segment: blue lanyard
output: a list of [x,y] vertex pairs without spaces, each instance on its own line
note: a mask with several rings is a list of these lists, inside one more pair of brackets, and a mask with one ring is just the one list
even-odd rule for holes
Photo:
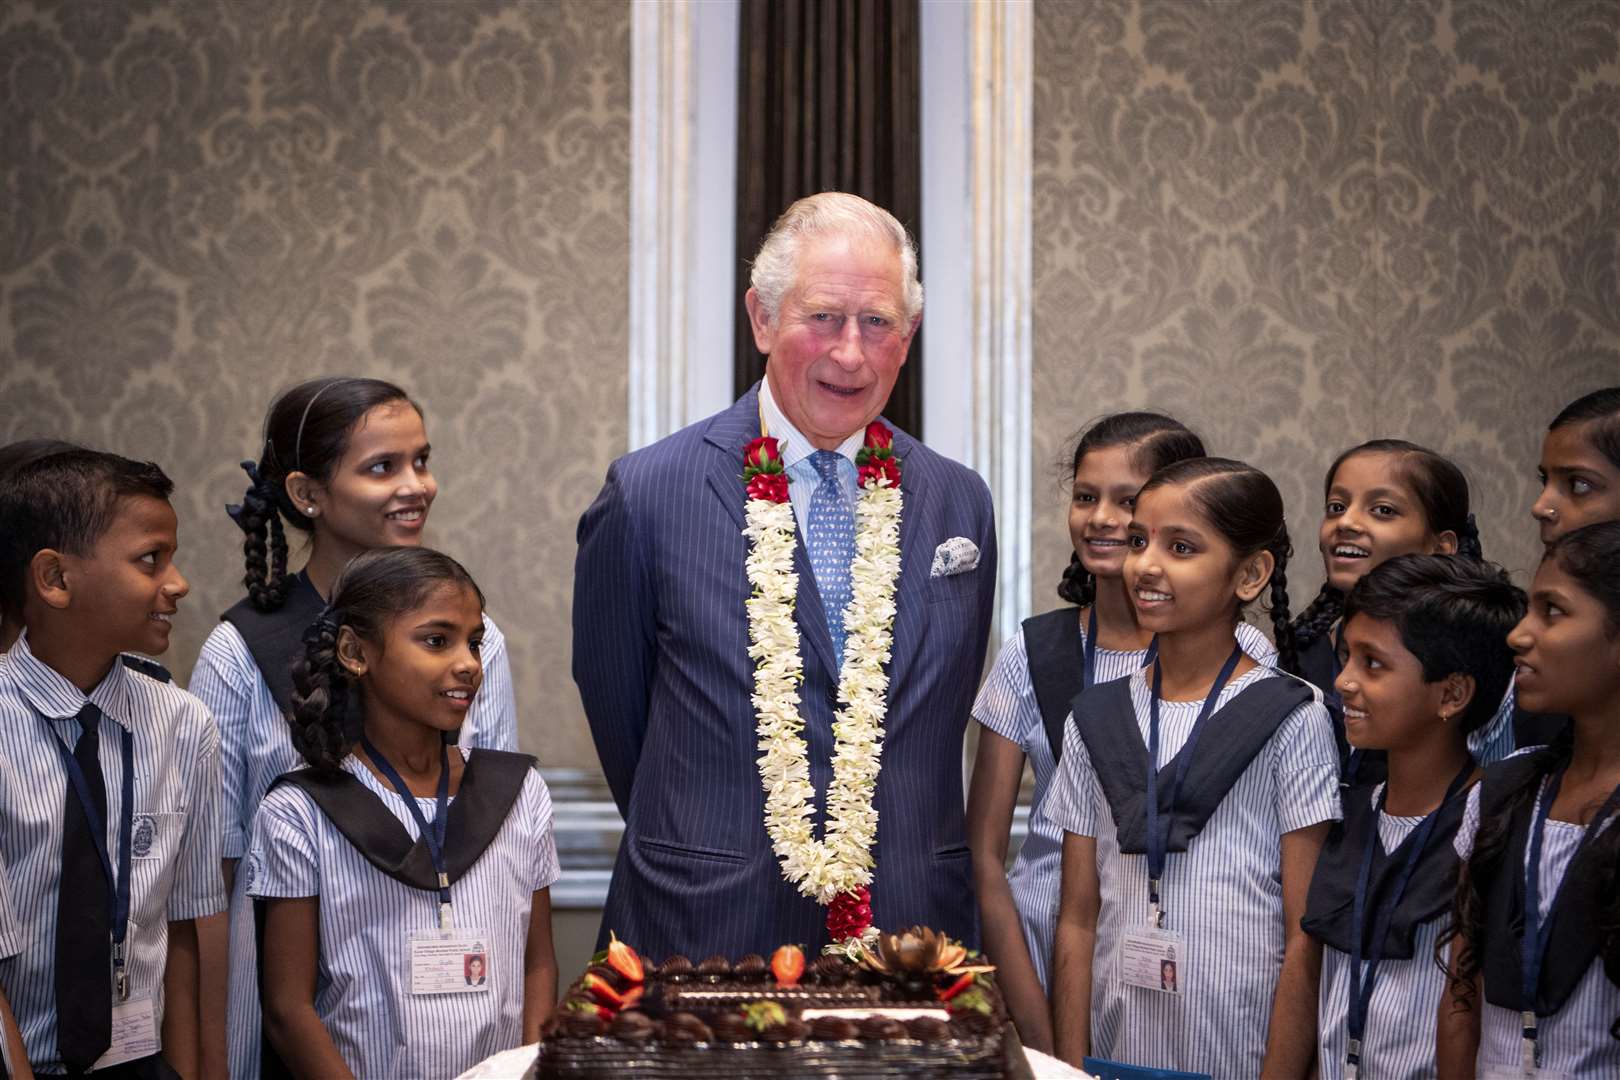
[[[1098,635],[1098,624],[1095,603],[1089,607],[1087,625],[1083,645],[1082,689],[1087,689],[1096,684],[1096,655]],[[1148,648],[1142,666],[1154,663],[1157,657],[1158,644],[1156,634]]]
[[[1524,927],[1521,937],[1521,1002],[1525,1069],[1536,1069],[1537,1049],[1537,999],[1542,965],[1550,939],[1551,918],[1543,925],[1540,915],[1540,861],[1546,825],[1560,789],[1565,769],[1561,769],[1552,775],[1537,803],[1531,826],[1525,870],[1524,906]],[[1603,825],[1620,807],[1620,787],[1617,787],[1590,822],[1577,847],[1576,854],[1597,835]],[[1554,890],[1549,915],[1556,906],[1558,894],[1564,885],[1562,876]]]
[[441,744],[441,774],[437,785],[435,817],[431,823],[425,819],[415,797],[396,770],[363,733],[361,743],[366,753],[399,794],[418,825],[421,836],[426,843],[437,876],[440,905],[440,927],[445,930],[452,926],[451,897],[447,866],[444,854],[447,819],[449,780],[449,756],[447,744]]
[[[1431,837],[1442,809],[1454,799],[1474,770],[1474,764],[1470,759],[1450,785],[1440,805],[1424,817],[1414,831],[1414,838],[1393,889],[1375,916],[1370,943],[1364,942],[1363,929],[1374,851],[1380,844],[1375,816],[1372,832],[1364,848],[1353,900],[1352,949],[1347,1024],[1348,1043],[1346,1060],[1349,1075],[1353,1077],[1358,1073],[1366,1021],[1389,924]],[[1387,783],[1378,798],[1377,813],[1382,813],[1388,793]]]
[[1240,646],[1235,645],[1204,701],[1184,746],[1179,754],[1171,795],[1169,813],[1161,830],[1158,806],[1158,756],[1162,678],[1162,666],[1155,656],[1150,701],[1150,716],[1146,790],[1147,853],[1149,878],[1150,923],[1156,927],[1163,926],[1163,913],[1160,902],[1159,886],[1166,862],[1169,831],[1179,794],[1200,736],[1226,683],[1230,680],[1243,654]]
[[53,729],[50,737],[60,754],[70,783],[89,823],[93,842],[108,881],[114,987],[119,1000],[128,1000],[129,986],[126,965],[126,942],[131,902],[131,864],[134,805],[133,737],[129,729],[113,721],[121,736],[122,784],[119,830],[118,872],[115,876],[107,844],[105,824],[91,793],[88,781],[73,753]]

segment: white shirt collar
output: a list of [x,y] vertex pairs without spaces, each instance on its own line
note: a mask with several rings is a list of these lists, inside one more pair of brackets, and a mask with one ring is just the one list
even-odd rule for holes
[[[819,449],[793,425],[774,400],[768,378],[763,378],[760,384],[759,401],[767,432],[777,440],[784,468],[791,468]],[[850,435],[836,448],[836,452],[853,463],[858,452],[864,444],[865,431],[861,430]]]
[[126,728],[132,727],[128,704],[127,672],[120,658],[116,658],[109,672],[88,696],[57,671],[33,655],[25,630],[5,656],[8,675],[34,710],[49,718],[61,720],[75,717],[87,701],[93,702],[103,714]]

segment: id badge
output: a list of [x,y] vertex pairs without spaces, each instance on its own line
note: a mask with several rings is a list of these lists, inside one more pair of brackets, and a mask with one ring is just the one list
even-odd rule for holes
[[1143,928],[1123,934],[1119,955],[1119,980],[1128,986],[1179,996],[1184,993],[1187,979],[1186,952],[1181,934],[1175,931],[1153,928]]
[[1536,1069],[1528,1071],[1521,1065],[1498,1065],[1482,1065],[1479,1072],[1479,1080],[1574,1080],[1573,1074],[1559,1070]]
[[408,935],[411,977],[410,992],[414,995],[489,992],[493,975],[489,950],[490,936],[487,930],[454,928],[410,931]]
[[160,1051],[160,1042],[155,1017],[154,1001],[149,995],[115,1003],[112,1008],[110,1048],[90,1067],[92,1072],[156,1054]]

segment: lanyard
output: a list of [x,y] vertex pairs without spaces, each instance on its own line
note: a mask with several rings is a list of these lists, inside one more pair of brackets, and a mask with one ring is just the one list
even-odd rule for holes
[[396,770],[363,733],[361,743],[366,753],[399,794],[418,825],[421,837],[427,845],[437,877],[440,906],[440,929],[448,929],[452,927],[451,894],[444,851],[447,820],[449,777],[449,757],[447,744],[441,744],[441,774],[437,785],[435,817],[431,823],[425,819],[415,797]]
[[1235,647],[1223,666],[1202,705],[1184,746],[1178,755],[1168,814],[1161,830],[1158,803],[1158,760],[1162,666],[1155,657],[1150,700],[1150,716],[1146,790],[1147,853],[1149,878],[1150,925],[1162,928],[1163,913],[1160,903],[1159,887],[1166,861],[1169,832],[1179,794],[1201,733],[1223,689],[1232,676],[1243,654],[1240,646]]
[[[1540,861],[1546,825],[1559,791],[1565,770],[1561,769],[1552,775],[1538,801],[1532,821],[1525,870],[1524,907],[1524,927],[1521,937],[1521,998],[1524,1065],[1526,1071],[1535,1071],[1537,1059],[1537,998],[1541,970],[1550,939],[1551,917],[1543,924],[1540,914]],[[1587,843],[1594,838],[1620,805],[1620,787],[1617,787],[1592,819],[1570,860],[1570,866]],[[1562,876],[1554,889],[1549,917],[1555,907],[1564,881]]]
[[115,875],[107,844],[105,824],[96,805],[86,777],[73,753],[53,730],[51,740],[58,749],[70,783],[89,823],[92,839],[108,881],[108,901],[111,914],[111,948],[115,991],[119,1000],[128,1000],[129,986],[126,965],[126,942],[131,901],[131,863],[134,804],[133,737],[129,729],[114,722],[121,736],[122,784],[118,845],[118,871]]
[[[1416,828],[1405,860],[1392,891],[1376,913],[1370,942],[1364,941],[1363,928],[1374,850],[1380,846],[1376,820],[1363,852],[1353,899],[1352,948],[1347,1024],[1347,1075],[1354,1078],[1358,1073],[1366,1021],[1389,924],[1432,835],[1441,811],[1460,791],[1473,771],[1475,765],[1470,759],[1450,784],[1440,805],[1425,816]],[[1387,783],[1378,798],[1377,813],[1382,813],[1388,793]]]
[[[1096,656],[1098,633],[1098,622],[1094,602],[1088,612],[1087,624],[1082,647],[1083,658],[1082,681],[1082,689],[1087,689],[1096,684]],[[1158,646],[1156,634],[1151,641],[1143,661],[1143,666],[1156,662]]]

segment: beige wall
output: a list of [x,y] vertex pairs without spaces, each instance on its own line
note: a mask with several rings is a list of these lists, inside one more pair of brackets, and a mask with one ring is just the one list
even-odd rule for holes
[[1533,566],[1537,545],[1528,519],[1541,431],[1559,408],[1582,391],[1620,382],[1620,62],[1620,5],[1602,2],[1507,0],[1037,0],[1034,75],[1035,597],[1043,610],[1069,554],[1059,478],[1067,437],[1091,417],[1126,406],[1148,406],[1176,414],[1201,432],[1213,453],[1247,459],[1272,474],[1287,496],[1299,570],[1291,576],[1296,609],[1316,593],[1322,570],[1314,550],[1323,472],[1339,449],[1374,436],[1407,436],[1453,455],[1470,475],[1487,555],[1519,571]]
[[194,584],[167,661],[183,679],[218,613],[240,595],[240,536],[220,509],[244,490],[237,460],[256,454],[262,413],[279,387],[330,372],[377,374],[400,382],[425,406],[441,487],[428,539],[468,563],[510,640],[524,745],[550,765],[595,765],[568,667],[573,526],[624,442],[628,246],[629,10],[622,0],[515,3],[360,3],[301,0],[14,3],[0,5],[0,438],[57,434],[158,461],[177,479],[183,566]]

